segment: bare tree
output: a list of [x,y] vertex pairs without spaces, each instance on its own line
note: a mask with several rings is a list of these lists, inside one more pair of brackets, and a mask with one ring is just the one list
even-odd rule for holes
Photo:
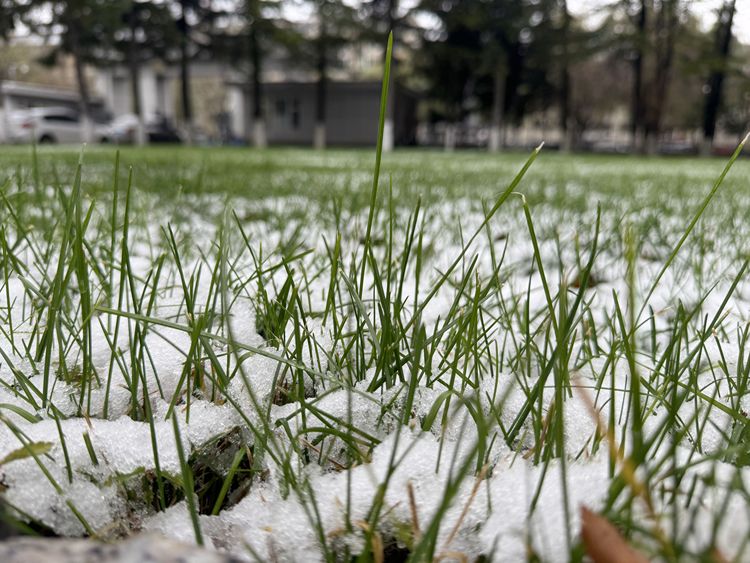
[[635,27],[633,43],[633,75],[631,99],[631,126],[632,150],[637,153],[643,150],[645,136],[643,86],[643,74],[647,37],[646,33],[648,18],[647,0],[638,0],[634,23]]
[[669,87],[674,60],[676,36],[679,28],[679,0],[660,0],[655,10],[654,43],[654,74],[649,90],[650,94],[646,117],[646,152],[653,154],[657,152],[658,139],[661,132],[662,119],[668,98]]
[[[24,16],[27,10],[27,6],[14,0],[0,0],[0,45],[7,44],[22,16]],[[9,129],[9,107],[6,96],[3,95],[2,88],[3,83],[9,70],[5,61],[0,60],[0,96],[3,99],[0,101],[3,115],[3,130],[7,136]]]
[[703,116],[703,139],[700,151],[704,154],[710,154],[715,135],[717,119],[722,97],[722,90],[726,72],[726,68],[730,55],[733,22],[736,10],[736,0],[727,0],[722,5],[719,11],[715,37],[715,58],[712,65],[712,70],[705,85],[706,95]]
[[401,28],[404,22],[404,18],[399,12],[399,0],[366,0],[363,5],[363,13],[367,28],[372,33],[368,34],[371,39],[383,45],[384,54],[388,36],[391,31],[394,35],[394,46],[397,52],[392,55],[388,97],[384,127],[382,149],[387,152],[392,150],[395,144],[395,130],[396,94],[395,87],[398,68],[398,48],[402,46]]
[[265,118],[263,110],[263,86],[262,77],[263,73],[260,35],[261,31],[261,4],[259,0],[247,0],[245,4],[246,18],[248,25],[248,32],[247,37],[251,68],[248,74],[250,82],[249,89],[252,93],[252,114],[253,120],[252,143],[257,148],[263,148],[267,146],[267,142]]
[[189,7],[191,0],[180,0],[179,4],[180,10],[179,18],[177,22],[177,26],[180,34],[179,49],[180,85],[182,117],[186,127],[188,136],[187,140],[189,144],[192,140],[193,112],[191,93],[190,52],[190,24],[188,18]]
[[128,37],[127,58],[131,84],[131,88],[132,110],[138,121],[136,131],[136,136],[135,141],[137,145],[144,145],[146,141],[145,129],[140,88],[140,68],[138,51],[139,47],[137,42],[138,24],[138,19],[137,6],[136,2],[132,2],[127,14]]
[[28,9],[24,22],[36,32],[47,38],[57,36],[59,40],[45,61],[54,65],[59,54],[68,54],[72,56],[79,96],[79,110],[81,118],[81,133],[85,142],[91,142],[93,135],[93,127],[91,111],[91,98],[85,71],[85,63],[97,60],[112,44],[111,30],[116,26],[115,21],[122,17],[122,3],[118,1],[105,2],[104,0],[30,0],[26,5]]
[[335,63],[336,56],[341,47],[356,38],[360,30],[356,10],[341,0],[309,0],[315,9],[316,19],[316,31],[313,40],[314,50],[314,60],[313,65],[317,74],[315,112],[315,122],[313,144],[316,149],[324,149],[327,144],[327,116],[329,67]]
[[504,126],[506,78],[507,72],[505,61],[499,57],[494,70],[493,80],[492,103],[490,134],[488,148],[490,152],[498,152],[505,143],[504,134]]
[[559,118],[560,128],[562,137],[560,147],[563,152],[568,152],[572,149],[573,141],[573,129],[571,121],[570,100],[571,84],[570,61],[570,29],[571,19],[566,0],[560,0],[561,23],[560,36],[560,48],[561,48],[560,59]]

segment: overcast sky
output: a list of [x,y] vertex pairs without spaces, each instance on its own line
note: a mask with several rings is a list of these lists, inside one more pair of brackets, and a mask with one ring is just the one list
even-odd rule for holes
[[[750,44],[750,0],[736,0],[737,11],[734,19],[733,32],[744,44]],[[693,10],[701,18],[705,30],[712,29],[716,22],[716,13],[723,0],[689,0]],[[612,2],[612,0],[568,0],[569,9],[577,15],[591,17],[592,19],[596,17],[597,8]],[[311,16],[310,6],[302,6],[296,2],[290,2],[285,5],[286,15],[293,19],[303,21],[308,20]],[[416,4],[417,0],[402,0],[402,7],[407,8]],[[343,0],[348,4],[357,5],[360,0]],[[25,35],[23,28],[19,35]]]
[[[737,11],[733,23],[733,32],[743,43],[750,44],[750,0],[736,0]],[[712,29],[716,22],[716,10],[722,4],[722,0],[690,0],[693,11],[701,17],[705,29]],[[597,7],[609,3],[607,0],[568,0],[569,7],[572,12],[578,15],[584,15],[594,13]]]

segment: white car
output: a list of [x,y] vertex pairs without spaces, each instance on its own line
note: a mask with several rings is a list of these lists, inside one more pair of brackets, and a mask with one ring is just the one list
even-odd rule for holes
[[[74,110],[63,107],[45,107],[14,111],[9,116],[7,138],[10,143],[26,143],[34,141],[38,143],[84,143],[84,132],[79,114]],[[105,143],[111,141],[110,127],[106,124],[92,122],[91,126],[92,132],[91,141]]]

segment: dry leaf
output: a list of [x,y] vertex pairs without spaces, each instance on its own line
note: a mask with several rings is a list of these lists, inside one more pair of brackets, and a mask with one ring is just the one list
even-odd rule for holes
[[648,559],[630,547],[618,531],[608,520],[584,507],[581,508],[582,528],[581,534],[586,553],[594,563],[648,563]]
[[711,551],[709,556],[709,560],[712,563],[729,563],[729,561],[718,548],[714,547]]

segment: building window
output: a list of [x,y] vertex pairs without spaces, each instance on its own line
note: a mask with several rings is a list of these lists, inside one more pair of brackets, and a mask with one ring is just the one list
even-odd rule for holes
[[281,99],[275,101],[275,108],[277,116],[282,117],[284,117],[286,113],[286,105],[285,100]]
[[300,121],[300,105],[298,99],[293,99],[292,120],[292,125],[294,129],[299,129]]

